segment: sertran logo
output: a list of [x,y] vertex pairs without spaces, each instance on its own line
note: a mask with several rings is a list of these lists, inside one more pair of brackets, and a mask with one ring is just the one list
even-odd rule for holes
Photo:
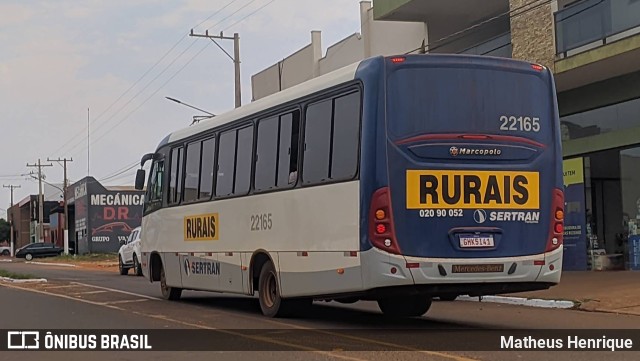
[[450,151],[450,154],[455,157],[456,156],[459,154],[459,149],[457,147],[453,146],[452,146],[449,151]]
[[474,215],[473,216],[476,223],[481,224],[485,222],[487,218],[487,215],[485,211],[481,209],[478,209],[474,211]]
[[190,263],[188,258],[185,258],[184,261],[184,265],[185,275],[188,276],[189,276],[190,272],[190,267],[191,269]]

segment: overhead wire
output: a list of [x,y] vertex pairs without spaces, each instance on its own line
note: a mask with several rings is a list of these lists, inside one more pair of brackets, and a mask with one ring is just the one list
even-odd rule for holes
[[[115,105],[119,101],[139,83],[169,55],[178,45],[184,41],[188,35],[185,33],[169,50],[146,71],[124,92],[101,113],[97,117],[90,121],[90,123],[95,123]],[[56,153],[62,150],[70,143],[79,136],[82,137],[79,144],[83,144],[86,137],[83,137],[85,133],[84,130],[81,130],[55,151],[51,153]],[[209,20],[234,3],[239,0],[233,0],[197,24],[195,27],[197,27]],[[175,59],[162,70],[160,74],[164,73],[175,61]],[[139,95],[139,93],[127,102],[125,106],[129,104],[134,99]],[[77,144],[69,149],[69,153],[79,145]],[[154,82],[158,77],[157,75],[147,86]],[[115,113],[115,114],[119,113],[122,108]],[[107,122],[114,117],[113,116],[107,120]],[[89,134],[95,133],[93,131]]]

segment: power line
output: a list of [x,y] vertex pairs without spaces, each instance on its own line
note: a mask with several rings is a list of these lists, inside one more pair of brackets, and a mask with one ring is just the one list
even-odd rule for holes
[[[167,57],[183,40],[187,38],[188,34],[184,34],[167,52],[146,71],[124,92],[101,113],[97,117],[93,119],[92,123],[94,123],[104,115],[119,101],[141,81]],[[239,0],[232,0],[224,6],[202,21],[194,27],[198,27],[218,14],[227,7],[238,1]],[[72,137],[65,143],[55,151],[52,153],[57,153],[63,149],[76,138],[83,135],[83,131],[80,131]],[[160,74],[164,73],[177,59],[176,59],[168,65]],[[138,96],[137,93],[131,100],[127,102],[125,106]],[[158,76],[155,77],[149,84],[156,80]],[[75,149],[78,145],[78,144],[70,149],[71,150]],[[79,144],[85,143],[83,139]],[[112,116],[107,122],[114,117]],[[188,49],[194,44],[188,47]],[[117,114],[120,110],[119,111],[114,114]]]
[[[154,96],[172,80],[180,73],[199,55],[211,44],[208,43],[202,48],[191,58],[175,73],[168,79],[148,97],[137,107],[128,113],[126,116],[96,139],[95,138],[94,143],[96,143],[107,135],[111,131],[130,117],[134,113],[150,100]],[[208,30],[218,25],[248,6],[257,0],[252,0],[215,24],[207,29]],[[255,12],[250,15],[256,14]],[[198,40],[194,40],[194,42]]]
[[[201,49],[190,59],[183,66],[158,88],[136,108],[131,111],[115,125],[106,131],[93,142],[96,143],[114,129],[117,125],[121,124],[126,120],[156,94],[183,70],[189,64],[199,55],[203,52],[208,45]],[[194,45],[197,40],[196,39],[179,55],[151,81],[129,101],[105,122],[100,125],[104,125],[116,116],[115,115],[123,109],[145,90],[178,60],[188,50]],[[236,10],[207,29],[208,30],[220,24],[230,17],[234,15],[257,0],[253,0]],[[85,142],[81,139],[81,141],[69,150],[74,150]],[[102,127],[98,126],[92,130],[91,134],[97,134],[98,129]],[[236,0],[227,4],[223,9],[235,2]]]
[[226,27],[223,31],[227,31],[234,26],[243,21],[249,17],[260,11],[264,8],[272,3],[277,0],[272,0],[270,1],[259,8],[253,12],[249,14],[241,19],[230,25]]
[[[448,35],[434,42],[435,46],[431,47],[431,43],[426,45],[428,51],[432,51],[459,40],[461,39],[456,37],[489,23],[506,16],[513,18],[537,9],[552,2],[554,0],[534,0],[532,2],[526,3],[518,7],[497,15],[468,27]],[[409,54],[423,49],[423,45],[417,48],[404,53]],[[530,6],[532,7],[521,12],[517,13],[515,12]],[[534,4],[540,1],[542,1],[542,3],[534,5]]]

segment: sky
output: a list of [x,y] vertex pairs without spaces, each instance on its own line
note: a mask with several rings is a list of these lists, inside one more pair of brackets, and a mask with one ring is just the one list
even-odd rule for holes
[[[232,61],[210,40],[188,36],[190,30],[232,36],[236,31],[240,36],[241,83],[243,105],[251,101],[250,77],[310,43],[312,30],[321,30],[323,49],[360,30],[359,0],[43,0],[0,0],[0,145],[2,149],[0,180],[1,185],[18,185],[14,192],[14,202],[18,202],[30,194],[38,194],[38,181],[28,174],[38,169],[26,164],[53,164],[44,168],[45,181],[59,186],[63,180],[63,165],[46,159],[67,158],[70,183],[77,181],[89,174],[107,185],[132,185],[141,155],[153,151],[166,135],[191,123],[192,116],[203,114],[188,107],[166,100],[167,96],[216,114],[234,109],[234,69]],[[0,218],[6,218],[5,210],[11,205],[9,188],[0,188]],[[233,55],[233,41],[223,40],[218,43]]]

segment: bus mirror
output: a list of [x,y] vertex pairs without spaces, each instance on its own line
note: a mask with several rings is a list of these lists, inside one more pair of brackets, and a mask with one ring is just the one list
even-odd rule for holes
[[147,154],[146,154],[142,157],[140,165],[141,165],[142,168],[147,161],[152,159],[156,159],[156,154],[154,153],[149,153]]
[[136,174],[135,185],[135,189],[139,190],[143,190],[146,176],[145,172],[146,173],[144,169],[138,169]]

